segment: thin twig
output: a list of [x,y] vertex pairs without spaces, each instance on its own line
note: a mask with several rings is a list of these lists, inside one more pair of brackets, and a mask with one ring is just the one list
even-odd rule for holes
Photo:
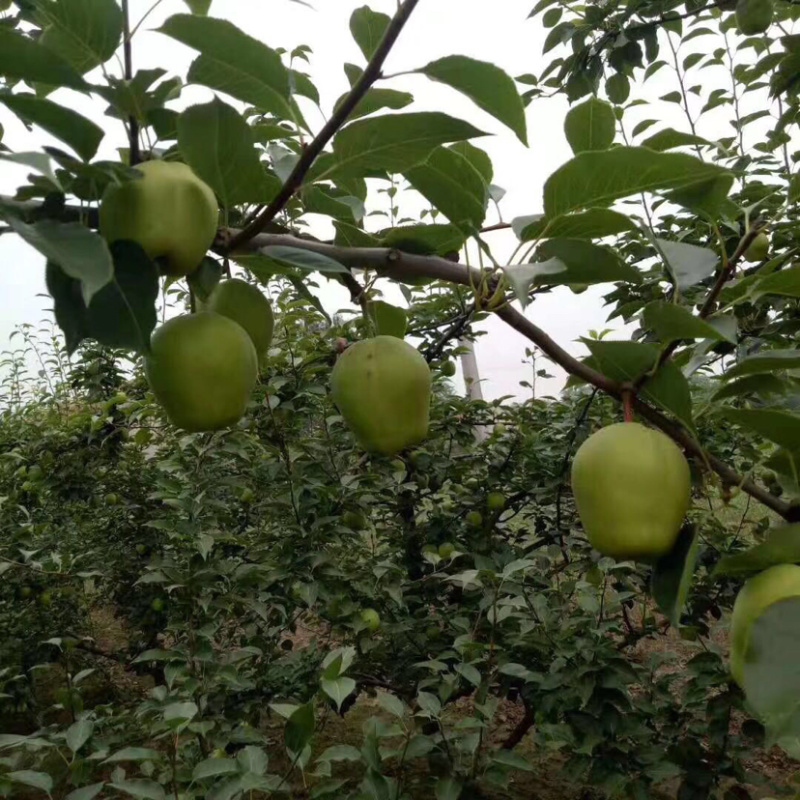
[[[124,58],[124,76],[127,83],[131,83],[133,76],[129,5],[128,0],[122,0],[122,5],[124,32],[123,48]],[[135,115],[131,114],[128,121],[129,125],[129,166],[135,166],[141,161],[139,146],[139,125]]]
[[306,175],[327,144],[345,123],[353,111],[373,84],[380,76],[383,65],[419,0],[407,0],[399,7],[395,16],[387,27],[384,35],[363,73],[344,100],[312,142],[306,147],[294,168],[275,197],[251,224],[237,234],[230,243],[229,252],[235,250],[260,233],[283,209],[301,186]]

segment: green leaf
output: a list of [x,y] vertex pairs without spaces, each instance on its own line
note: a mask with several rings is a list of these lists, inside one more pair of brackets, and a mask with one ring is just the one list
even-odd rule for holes
[[279,180],[269,177],[260,161],[252,136],[251,130],[243,118],[234,108],[216,98],[209,103],[190,107],[181,114],[178,121],[178,145],[185,160],[192,168],[214,191],[226,209],[244,203],[268,202],[280,188]]
[[584,212],[560,216],[550,221],[543,215],[535,215],[519,217],[511,221],[512,228],[520,241],[532,241],[545,235],[549,238],[562,237],[576,239],[589,239],[605,237],[636,230],[636,225],[630,218],[619,212],[608,209],[590,209]]
[[627,76],[622,73],[615,73],[606,80],[605,88],[608,97],[611,102],[617,105],[624,103],[628,98],[630,94],[630,82]]
[[544,213],[551,218],[576,210],[609,203],[633,194],[679,188],[702,182],[720,176],[729,174],[726,170],[686,154],[674,153],[659,153],[643,147],[619,147],[605,151],[594,151],[581,153],[558,169],[547,179],[544,189]]
[[161,753],[153,749],[141,747],[126,747],[113,754],[102,762],[104,764],[121,762],[158,761],[161,757]]
[[0,95],[0,103],[4,104],[23,121],[29,124],[36,124],[71,147],[80,157],[87,161],[94,157],[105,132],[94,123],[75,111],[48,100],[29,93],[11,94],[3,91]]
[[376,237],[360,228],[346,222],[339,220],[335,220],[333,224],[336,231],[336,236],[334,241],[337,246],[350,247],[377,247],[380,243]]
[[277,245],[261,248],[261,253],[275,260],[306,271],[318,271],[324,273],[345,273],[350,272],[345,266],[325,255],[312,251],[288,246]]
[[192,780],[195,781],[211,778],[226,774],[239,773],[239,767],[236,760],[228,758],[207,758],[196,765],[192,773]]
[[335,745],[327,748],[317,759],[317,761],[324,761],[337,762],[342,761],[357,762],[361,760],[361,754],[358,749],[351,745]]
[[[364,95],[347,119],[351,120],[361,117],[367,116],[385,108],[396,110],[404,108],[411,104],[414,98],[412,94],[391,89],[371,88]],[[348,95],[348,92],[339,98],[333,107],[336,112]]]
[[640,144],[645,147],[661,152],[679,147],[699,145],[710,145],[711,143],[699,136],[678,131],[671,128],[667,128],[650,136]]
[[402,701],[395,696],[382,691],[378,696],[378,704],[386,711],[396,717],[403,718],[405,714],[405,707]]
[[443,83],[466,95],[480,108],[511,129],[523,144],[527,145],[527,136],[525,112],[523,102],[511,77],[496,65],[463,56],[453,55],[432,62],[418,71],[435,81]]
[[[665,301],[654,301],[646,306],[643,313],[643,319],[645,326],[653,331],[663,343],[685,339],[695,339],[732,340],[699,317],[692,314],[687,308]],[[731,341],[736,342],[736,337]]]
[[150,780],[142,779],[140,780],[127,780],[116,781],[108,784],[113,788],[123,792],[133,797],[145,800],[165,800],[166,796],[163,787],[157,782]]
[[100,782],[73,790],[66,796],[65,800],[92,800],[102,791],[105,786],[105,783]]
[[652,595],[659,608],[676,628],[680,625],[680,619],[690,589],[698,555],[699,539],[691,526],[686,526],[681,531],[671,552],[660,558],[654,565],[652,577]]
[[615,252],[607,248],[579,239],[549,239],[539,247],[538,255],[546,260],[506,267],[504,271],[512,285],[518,299],[523,305],[527,305],[531,287],[545,285],[591,284],[622,281],[636,283],[641,282],[641,274],[634,268],[624,263]]
[[368,312],[373,322],[378,335],[390,335],[403,340],[407,329],[408,320],[406,311],[402,308],[390,304],[383,301],[370,301],[368,305]]
[[439,778],[436,784],[435,791],[436,800],[458,800],[461,795],[463,787],[460,781],[455,778],[449,777]]
[[535,767],[525,758],[509,750],[499,749],[492,754],[492,762],[515,769],[530,772],[535,771]]
[[311,790],[309,795],[312,800],[316,800],[316,798],[323,797],[336,792],[338,797],[342,795],[338,791],[348,782],[344,779],[329,779],[316,784]]
[[184,0],[186,4],[193,14],[204,16],[208,14],[212,1],[213,0]]
[[295,710],[288,719],[284,732],[284,739],[286,747],[292,754],[300,754],[309,743],[314,733],[315,723],[313,703],[309,702]]
[[692,286],[710,276],[715,272],[719,259],[718,255],[710,249],[680,242],[657,239],[658,247],[665,257],[670,271],[679,289],[683,290]]
[[23,222],[3,209],[0,204],[0,215],[14,231],[49,260],[57,265],[71,278],[80,282],[81,294],[84,303],[89,303],[95,295],[103,289],[113,277],[114,272],[111,252],[103,238],[79,223],[63,223],[52,220],[42,220],[31,225]]
[[[605,341],[583,340],[590,351],[600,371],[617,382],[629,382],[634,383],[642,376],[650,373],[657,361],[659,353],[658,348],[649,344],[627,341]],[[674,414],[689,430],[693,429],[691,394],[687,380],[679,368],[671,361],[666,361],[658,370],[654,376],[648,378],[638,393],[645,399],[658,405]]]
[[340,175],[365,175],[374,170],[386,170],[390,172],[401,173],[424,160],[435,147],[447,143],[485,135],[471,124],[439,112],[419,112],[404,114],[389,114],[354,121],[341,130],[334,138],[332,159],[321,159],[322,167],[321,174],[314,175],[316,180],[328,179]]
[[73,753],[77,753],[91,737],[94,730],[94,723],[88,719],[81,719],[72,724],[66,731],[65,738],[67,745]]
[[322,690],[337,704],[337,710],[340,710],[343,702],[355,691],[356,683],[352,678],[346,677],[339,677],[333,680],[323,679],[320,681]]
[[53,788],[53,781],[50,775],[46,773],[28,770],[22,770],[4,773],[2,777],[6,780],[35,788],[50,794]]
[[800,350],[792,349],[784,350],[765,350],[743,359],[725,372],[724,378],[728,380],[746,375],[770,373],[777,371],[795,369],[800,368]]
[[261,110],[275,114],[279,118],[293,120],[294,110],[290,102],[289,74],[278,53],[258,40],[246,34],[227,20],[178,13],[167,20],[159,31],[202,53],[191,65],[188,75],[188,80],[228,94]]
[[165,721],[175,723],[175,722],[182,723],[192,720],[199,712],[198,706],[194,702],[188,701],[183,702],[176,702],[169,705],[163,709],[162,716]]
[[43,45],[4,26],[0,26],[0,75],[12,81],[22,80],[30,85],[41,84],[66,87],[84,91],[87,87],[81,75],[62,57]]
[[223,269],[221,264],[213,258],[205,256],[197,269],[187,277],[187,282],[194,293],[196,298],[201,302],[207,301],[221,279],[223,273]]
[[136,243],[125,241],[114,242],[111,248],[114,261],[113,279],[94,295],[87,307],[83,298],[79,282],[70,277],[53,262],[48,262],[46,273],[47,287],[55,302],[55,317],[65,336],[68,350],[73,353],[79,343],[88,337],[108,346],[125,348],[144,353],[149,350],[150,336],[157,320],[155,305],[159,288],[159,275],[155,265]]
[[410,253],[422,255],[445,255],[449,253],[459,251],[464,244],[465,236],[463,232],[453,225],[433,224],[435,225],[410,225],[389,229],[381,232],[380,245]]
[[485,217],[488,198],[488,187],[481,175],[467,159],[452,149],[444,147],[437,147],[428,156],[425,161],[405,171],[404,175],[412,186],[455,225],[468,231],[479,228],[482,224]]
[[772,442],[791,451],[800,450],[800,416],[794,415],[781,410],[766,409],[748,410],[724,409],[722,413],[729,420],[751,430]]
[[776,565],[800,563],[800,524],[780,526],[769,531],[765,540],[761,543],[745,551],[731,555],[725,556],[719,560],[713,572],[714,577],[725,576],[744,577],[764,570]]
[[734,397],[738,397],[750,394],[755,394],[760,396],[779,395],[785,394],[792,390],[792,385],[774,375],[768,373],[764,374],[749,375],[732,381],[717,391],[713,396],[714,401]]
[[268,765],[268,757],[265,751],[258,747],[252,745],[248,745],[237,753],[237,761],[241,769],[248,773],[256,775],[265,775]]
[[119,46],[123,31],[123,14],[116,0],[70,0],[70,2],[40,2],[36,4],[36,16],[44,31],[40,43],[64,59],[81,75],[111,59]]
[[750,293],[754,300],[766,295],[774,295],[792,297],[800,297],[800,267],[791,267],[784,270],[766,276],[760,279],[751,290]]
[[567,113],[564,124],[564,131],[571,148],[575,154],[590,151],[607,150],[613,143],[616,130],[616,118],[613,107],[608,103],[595,97],[591,97],[584,102],[574,107]]
[[28,166],[39,172],[60,192],[64,191],[57,177],[53,171],[53,167],[49,153],[37,152],[11,153],[0,151],[0,159]]
[[366,5],[354,11],[350,19],[350,31],[355,41],[368,61],[372,58],[391,21],[390,17],[383,13],[374,11]]
[[478,669],[472,665],[468,664],[457,664],[454,668],[456,672],[462,676],[466,680],[473,685],[477,687],[481,685],[482,680],[481,675]]

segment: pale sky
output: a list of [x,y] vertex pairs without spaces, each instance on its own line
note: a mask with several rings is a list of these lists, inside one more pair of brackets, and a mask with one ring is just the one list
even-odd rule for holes
[[[545,33],[538,19],[525,21],[536,0],[422,0],[385,65],[386,75],[413,69],[445,55],[461,54],[495,63],[513,76],[528,72],[539,73],[556,52],[541,56]],[[417,103],[405,110],[439,110],[467,120],[493,135],[473,141],[491,155],[495,172],[494,182],[508,191],[500,206],[505,220],[542,211],[542,187],[547,176],[572,155],[561,130],[568,103],[561,97],[533,101],[527,114],[530,148],[525,148],[510,131],[453,90],[420,76],[402,76],[381,84],[413,93]],[[311,0],[314,10],[288,0],[214,0],[210,14],[225,17],[270,46],[290,49],[305,43],[313,49],[310,66],[298,65],[310,74],[321,93],[323,110],[329,112],[337,98],[350,87],[341,66],[346,60],[363,66],[364,58],[350,36],[348,23],[351,12],[366,0]],[[50,300],[44,297],[44,259],[15,236],[3,235],[0,244],[0,350],[17,324],[45,319]],[[579,355],[586,351],[576,339],[591,329],[620,328],[619,320],[607,325],[601,296],[610,289],[606,284],[576,296],[564,288],[542,297],[529,307],[526,313],[569,351]],[[530,368],[523,364],[528,342],[498,319],[485,322],[489,334],[478,341],[477,353],[486,399],[507,395],[530,396],[518,381],[530,379]],[[146,21],[133,40],[134,69],[161,67],[184,78],[195,52],[154,31],[166,17],[187,10],[181,0],[165,0]],[[674,73],[665,68],[638,93],[654,102],[651,107],[632,111],[625,121],[629,132],[636,120],[650,116],[685,131],[688,123],[675,105],[657,99],[676,87]],[[97,158],[115,158],[115,147],[126,146],[122,124],[103,115],[105,102],[62,89],[53,98],[76,109],[108,130]],[[32,135],[1,105],[0,121],[7,130],[3,142],[16,152],[31,150],[50,140],[36,128]],[[316,276],[323,288],[320,294],[326,307],[333,310],[350,304],[347,291]],[[729,134],[726,111],[704,117],[698,132],[710,139]],[[11,194],[24,177],[26,169],[0,161],[0,193]],[[517,243],[510,231],[486,234],[501,264]],[[557,378],[539,383],[538,394],[558,392],[565,375],[556,365],[541,364]],[[209,90],[196,86],[185,88],[179,107],[208,100]],[[153,0],[130,0],[133,25],[151,5]],[[395,0],[369,0],[370,7],[392,14],[396,6]],[[323,124],[319,113],[311,105],[303,107],[308,121],[314,128]],[[327,223],[322,222],[313,230],[320,235],[328,234]],[[375,229],[386,221],[380,217],[366,223]],[[108,67],[116,75],[121,71],[113,60]],[[486,223],[498,221],[493,207]],[[410,197],[405,208],[419,208]],[[701,37],[698,49],[708,48]],[[387,292],[390,300],[400,295]]]

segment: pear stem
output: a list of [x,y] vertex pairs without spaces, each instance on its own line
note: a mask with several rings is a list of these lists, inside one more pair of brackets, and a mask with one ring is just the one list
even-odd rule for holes
[[629,391],[623,391],[622,393],[624,420],[626,424],[634,421],[633,402],[633,394]]

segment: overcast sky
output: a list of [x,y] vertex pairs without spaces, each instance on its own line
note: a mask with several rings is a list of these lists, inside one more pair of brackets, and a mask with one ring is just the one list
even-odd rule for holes
[[[421,0],[385,67],[387,74],[413,69],[445,55],[462,54],[495,63],[513,76],[529,72],[539,73],[550,58],[541,54],[545,34],[538,19],[525,21],[535,0]],[[542,187],[547,176],[572,155],[561,131],[568,104],[560,97],[535,101],[528,108],[529,149],[524,147],[511,132],[451,89],[420,76],[402,76],[382,84],[414,93],[417,102],[409,110],[440,110],[468,120],[493,135],[474,141],[491,155],[495,172],[494,182],[508,191],[501,205],[504,220],[542,211]],[[289,0],[214,0],[211,15],[223,16],[272,47],[292,48],[305,43],[313,49],[309,71],[320,91],[325,112],[349,86],[341,65],[349,61],[363,66],[363,57],[349,34],[348,20],[353,10],[364,4],[364,0],[311,0],[314,10]],[[45,319],[50,300],[44,297],[44,259],[13,235],[0,236],[0,343],[4,343],[17,324]],[[620,327],[607,324],[601,296],[610,287],[601,285],[578,296],[563,288],[538,299],[526,312],[562,345],[578,355],[585,351],[576,339],[592,328]],[[529,390],[519,388],[519,380],[530,380],[530,369],[523,364],[527,342],[499,320],[490,320],[476,350],[487,399],[505,395],[529,396]],[[195,52],[154,31],[167,16],[186,10],[181,0],[164,0],[134,37],[134,68],[161,67],[184,78]],[[122,124],[102,115],[106,104],[63,89],[54,98],[77,109],[108,130],[98,158],[115,158],[115,148],[125,145]],[[647,114],[684,130],[688,125],[673,103],[657,102],[658,97],[675,88],[675,78],[665,68],[647,87],[647,98],[656,101]],[[49,139],[38,131],[31,134],[1,106],[0,119],[6,130],[4,143],[17,152],[32,150]],[[26,170],[0,161],[0,193],[11,193],[23,181]],[[350,304],[347,292],[321,278],[323,302],[331,310]],[[487,233],[499,262],[512,251],[516,241],[510,232]],[[179,106],[208,100],[209,92],[201,87],[187,87]],[[557,378],[540,383],[539,393],[559,391],[565,377],[559,367],[548,368]],[[729,133],[712,115],[702,133],[711,138]],[[151,5],[153,0],[130,0],[134,24]],[[395,0],[368,0],[372,8],[393,14]],[[309,123],[316,127],[324,121],[312,107],[305,108]],[[386,221],[376,217],[368,226],[380,228]],[[319,222],[315,230],[324,236],[327,223]],[[111,62],[112,72],[119,73],[118,64]],[[494,209],[488,222],[497,221]],[[412,199],[406,207],[415,209]]]

